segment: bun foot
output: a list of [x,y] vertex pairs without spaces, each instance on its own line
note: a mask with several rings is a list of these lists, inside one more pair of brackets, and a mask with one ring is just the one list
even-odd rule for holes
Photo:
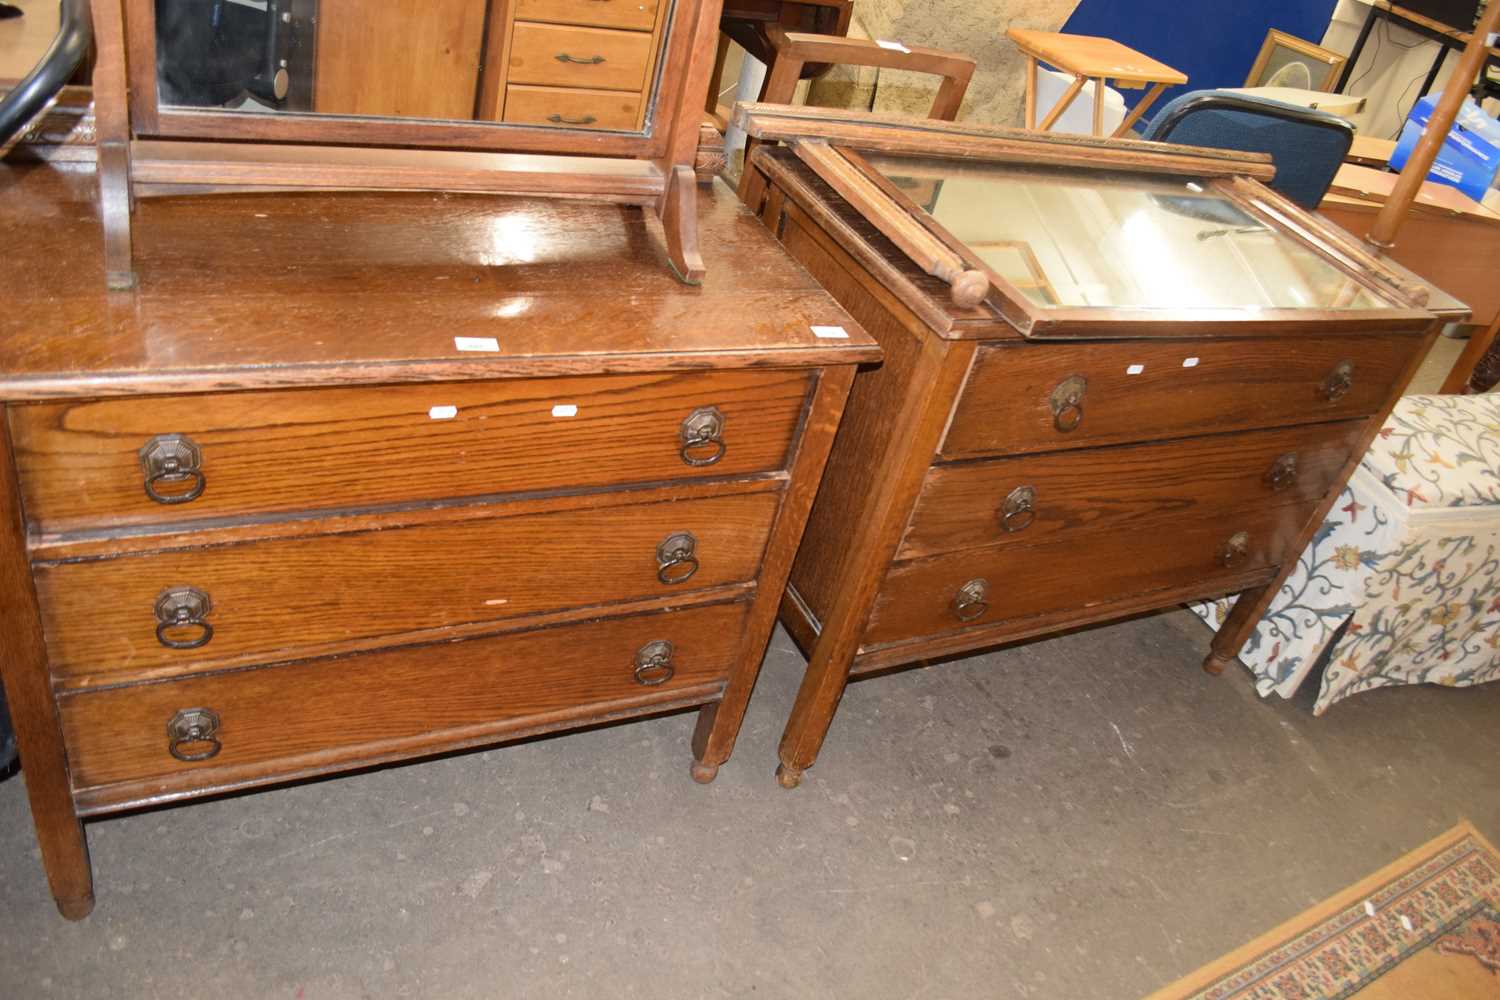
[[61,915],[69,921],[80,921],[89,915],[93,909],[95,904],[94,896],[91,894],[81,898],[73,899],[55,898],[56,905]]
[[1212,676],[1218,676],[1222,674],[1233,658],[1215,653],[1210,653],[1203,663],[1202,668],[1204,672]]
[[693,780],[700,784],[709,784],[716,778],[720,765],[709,765],[695,760],[691,766],[690,772]]
[[802,769],[793,768],[781,763],[776,770],[776,777],[779,784],[785,789],[794,789],[800,785],[803,773]]

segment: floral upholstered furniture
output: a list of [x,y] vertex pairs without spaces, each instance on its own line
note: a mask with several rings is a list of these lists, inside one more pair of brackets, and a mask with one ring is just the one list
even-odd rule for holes
[[[1259,692],[1291,696],[1337,634],[1315,707],[1317,715],[1342,698],[1378,687],[1422,682],[1459,686],[1500,679],[1500,395],[1408,396],[1400,401],[1239,657],[1256,676]],[[1195,612],[1216,629],[1232,603],[1227,599],[1193,606]]]

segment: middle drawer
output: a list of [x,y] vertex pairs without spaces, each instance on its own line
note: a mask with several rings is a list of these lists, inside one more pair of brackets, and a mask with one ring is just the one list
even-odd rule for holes
[[71,687],[87,687],[381,644],[387,637],[550,612],[668,596],[754,580],[781,494],[763,490],[735,495],[506,516],[506,506],[439,512],[428,523],[66,562],[36,564],[35,577],[54,678]]
[[643,87],[651,55],[652,35],[641,32],[517,21],[511,43],[508,83],[615,90],[639,90]]

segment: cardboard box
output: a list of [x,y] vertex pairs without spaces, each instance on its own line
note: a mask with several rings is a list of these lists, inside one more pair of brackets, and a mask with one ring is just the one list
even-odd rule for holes
[[[1470,97],[1466,99],[1429,173],[1428,180],[1456,187],[1475,201],[1481,201],[1492,184],[1500,167],[1500,123],[1489,117]],[[1438,99],[1436,94],[1419,100],[1409,115],[1390,163],[1392,169],[1399,170],[1405,165],[1429,121]]]

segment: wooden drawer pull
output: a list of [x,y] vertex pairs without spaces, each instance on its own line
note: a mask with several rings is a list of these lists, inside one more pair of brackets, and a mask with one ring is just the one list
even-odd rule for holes
[[1351,360],[1341,360],[1332,370],[1322,383],[1320,390],[1321,397],[1331,403],[1339,402],[1352,388],[1353,383],[1354,365]]
[[571,118],[555,113],[547,116],[547,120],[556,124],[583,126],[594,124],[598,119],[593,115],[586,115],[580,118]]
[[1298,476],[1298,458],[1296,452],[1289,452],[1281,455],[1275,460],[1265,474],[1264,481],[1273,491],[1279,492],[1288,488],[1295,484]]
[[[201,469],[201,449],[188,436],[177,434],[165,434],[154,437],[139,449],[138,456],[144,471],[144,490],[149,498],[158,503],[168,505],[187,503],[201,496],[206,485],[206,478]],[[162,487],[174,488],[181,483],[191,483],[183,492],[163,491]]]
[[674,532],[658,545],[656,552],[658,567],[657,577],[661,583],[669,585],[684,583],[695,575],[699,568],[699,561],[695,556],[696,538],[689,531]]
[[605,57],[597,54],[591,57],[585,58],[581,58],[573,56],[567,53],[558,53],[553,57],[558,61],[564,63],[580,65],[596,65],[604,63],[607,61]]
[[1087,387],[1087,379],[1080,375],[1073,375],[1061,381],[1053,391],[1049,401],[1055,428],[1060,432],[1066,433],[1078,428],[1084,417],[1083,402]]
[[[155,603],[156,637],[161,645],[168,648],[182,650],[195,649],[205,645],[212,639],[214,632],[213,625],[205,619],[212,609],[211,602],[207,594],[193,587],[182,587],[168,590],[161,594]],[[188,638],[173,638],[170,632],[185,629],[192,630]]]
[[[681,441],[680,456],[683,462],[690,466],[699,467],[713,465],[722,459],[727,449],[723,436],[725,421],[724,414],[716,407],[710,406],[696,409],[682,423],[679,436]],[[712,449],[705,452],[705,447]]]
[[1220,563],[1227,568],[1231,567],[1242,561],[1249,553],[1249,546],[1250,538],[1248,532],[1240,531],[1231,536],[1225,543],[1220,554]]
[[649,643],[639,649],[635,659],[634,678],[642,686],[658,686],[670,680],[675,675],[675,668],[672,663],[674,648],[670,641],[658,640]]
[[1037,492],[1033,486],[1024,485],[1015,488],[1008,494],[1001,507],[1002,526],[1007,533],[1015,533],[1026,529],[1036,519],[1035,507]]
[[960,621],[966,622],[974,620],[986,614],[990,608],[987,602],[989,583],[983,579],[975,579],[969,581],[958,589],[951,606],[953,612]]
[[[218,754],[222,746],[216,735],[220,725],[220,718],[214,711],[204,708],[180,709],[167,724],[168,748],[173,757],[183,762],[195,762],[210,759]],[[202,745],[197,749],[189,749],[196,745]]]

